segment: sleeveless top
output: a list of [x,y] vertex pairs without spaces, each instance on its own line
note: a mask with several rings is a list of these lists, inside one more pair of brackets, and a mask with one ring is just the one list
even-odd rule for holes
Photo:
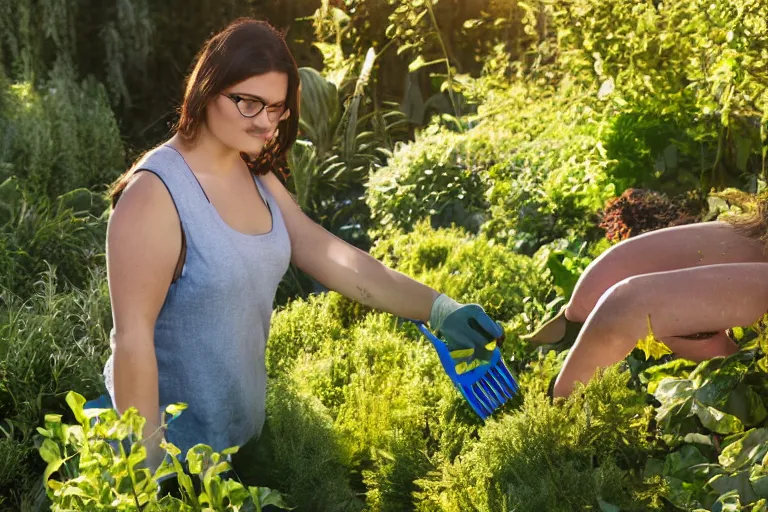
[[[183,458],[189,448],[199,443],[207,444],[217,451],[233,446],[241,446],[252,437],[260,434],[265,418],[266,373],[265,350],[277,287],[288,268],[291,255],[290,239],[280,210],[274,198],[254,175],[254,181],[272,216],[272,229],[264,235],[249,235],[235,230],[220,217],[181,154],[165,144],[149,152],[137,165],[137,172],[152,172],[163,181],[175,204],[186,241],[186,256],[179,278],[171,284],[155,325],[154,338],[159,380],[159,395],[161,410],[169,404],[182,402],[188,405],[178,418],[168,424],[165,438],[181,449]],[[103,371],[108,391],[115,404],[111,355]]]

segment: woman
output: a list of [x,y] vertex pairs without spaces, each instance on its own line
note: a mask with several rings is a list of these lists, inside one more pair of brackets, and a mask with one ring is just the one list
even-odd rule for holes
[[182,401],[189,407],[166,428],[165,437],[185,452],[199,442],[218,450],[241,445],[262,431],[266,380],[264,353],[276,289],[290,261],[326,286],[364,304],[406,318],[423,321],[440,331],[462,367],[488,358],[488,349],[503,332],[477,305],[463,305],[385,266],[365,253],[339,240],[304,215],[272,170],[283,160],[298,132],[299,74],[282,36],[266,23],[242,18],[211,38],[204,46],[189,77],[175,135],[147,154],[118,181],[112,192],[113,208],[107,235],[108,280],[113,311],[112,354],[104,371],[112,402],[120,412],[133,405],[147,420],[145,431],[150,449],[149,466],[156,466],[163,455],[156,442],[161,435],[160,407]]
[[725,333],[728,328],[753,324],[768,310],[768,258],[765,253],[765,203],[757,216],[728,223],[710,222],[662,229],[625,240],[609,249],[591,263],[580,278],[569,303],[551,320],[525,339],[537,343],[554,343],[564,336],[569,323],[584,323],[555,383],[553,395],[559,397],[569,396],[577,382],[587,383],[599,368],[611,365],[623,359],[648,332],[649,318],[655,337],[663,342],[678,356],[695,361],[734,354],[739,348]]

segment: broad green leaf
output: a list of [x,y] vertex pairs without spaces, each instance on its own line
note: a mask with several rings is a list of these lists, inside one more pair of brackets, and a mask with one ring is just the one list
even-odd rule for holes
[[709,446],[713,446],[713,442],[710,436],[705,435],[697,433],[688,433],[684,438],[684,442],[691,444],[700,444]]
[[721,495],[721,499],[732,496],[732,493],[737,493],[737,498],[741,498],[747,503],[755,501],[757,497],[754,492],[750,483],[748,471],[741,471],[731,475],[718,475],[713,478],[707,483]]
[[759,475],[755,476],[754,474],[750,476],[750,483],[754,492],[759,498],[768,499],[768,475]]
[[293,507],[288,507],[284,500],[282,494],[275,490],[265,487],[249,487],[249,490],[255,502],[262,506],[271,505],[282,509],[293,510]]
[[202,474],[203,470],[203,461],[205,454],[199,449],[199,445],[188,450],[186,457],[186,461],[189,468],[190,473],[197,475]]
[[43,460],[49,464],[62,458],[62,456],[59,445],[51,439],[45,439],[39,449],[39,452]]
[[668,455],[664,463],[663,475],[679,478],[686,481],[690,481],[694,479],[692,467],[700,464],[704,464],[708,462],[707,458],[702,455],[698,448],[691,445],[683,445],[681,449]]
[[54,481],[49,481],[50,476],[58,470],[64,462],[62,458],[51,462],[47,465],[45,470],[43,474],[43,481],[48,482],[49,486]]
[[718,459],[721,465],[725,468],[731,470],[739,470],[746,466],[755,464],[768,454],[768,428],[762,428],[760,429],[753,429],[741,435],[734,441],[727,445],[722,451]]
[[66,402],[70,407],[77,421],[81,424],[87,424],[88,419],[84,412],[84,406],[86,402],[85,398],[81,395],[75,392],[71,391],[66,395]]
[[712,407],[695,404],[694,411],[704,426],[706,428],[714,432],[722,434],[730,434],[743,431],[743,424],[737,417],[727,414]]
[[740,501],[740,496],[738,490],[732,490],[720,495],[712,508],[712,512],[737,512],[741,510]]

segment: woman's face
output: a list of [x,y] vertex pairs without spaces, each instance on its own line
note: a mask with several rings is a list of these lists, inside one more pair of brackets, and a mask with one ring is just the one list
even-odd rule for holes
[[224,90],[209,102],[207,106],[206,124],[209,131],[226,146],[252,156],[258,155],[269,140],[276,136],[278,122],[288,117],[290,113],[286,106],[286,99],[288,87],[288,77],[285,73],[274,71],[253,76]]

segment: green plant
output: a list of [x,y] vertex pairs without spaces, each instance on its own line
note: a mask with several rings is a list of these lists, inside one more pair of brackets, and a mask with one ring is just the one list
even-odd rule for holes
[[7,456],[24,457],[20,463],[12,463],[11,457],[0,461],[0,471],[14,471],[14,482],[10,487],[0,486],[0,500],[5,499],[12,510],[20,510],[22,504],[33,500],[38,482],[33,476],[43,474],[40,460],[34,456],[35,428],[41,425],[46,414],[66,414],[64,397],[69,390],[75,389],[88,396],[96,396],[103,391],[101,372],[108,348],[108,333],[111,327],[109,300],[103,269],[96,270],[85,288],[79,289],[69,286],[57,287],[55,273],[51,270],[38,276],[33,293],[26,298],[15,296],[8,290],[0,288],[0,429]]
[[[655,446],[646,441],[649,426],[642,397],[626,388],[627,375],[619,372],[614,368],[563,404],[553,406],[543,394],[528,394],[522,409],[488,422],[479,432],[479,440],[465,447],[455,461],[446,463],[432,477],[419,482],[425,489],[422,495],[426,505],[448,511],[533,510],[567,511],[588,509],[603,510],[654,510],[651,497],[658,494],[661,488],[658,484],[644,481],[640,470]],[[651,494],[641,498],[640,491]]]
[[106,234],[106,218],[102,215],[106,210],[105,198],[83,189],[74,190],[51,200],[26,193],[18,185],[18,180],[14,177],[7,179],[0,187],[0,200],[5,208],[0,210],[0,245],[3,250],[0,259],[0,284],[11,292],[22,297],[34,293],[35,278],[50,267],[56,267],[60,287],[68,283],[80,287],[86,286],[91,276],[92,269],[103,264],[103,245]]
[[269,375],[275,377],[286,372],[304,355],[311,356],[325,345],[340,342],[346,334],[345,326],[333,306],[335,293],[324,295],[314,295],[304,299],[296,299],[276,312],[270,327],[270,333],[266,353],[266,365]]
[[[231,467],[224,457],[237,450],[226,450],[220,454],[203,445],[197,445],[189,450],[185,458],[189,473],[184,468],[178,458],[180,451],[170,443],[162,444],[169,456],[154,473],[145,467],[146,452],[141,435],[145,421],[133,407],[120,416],[112,409],[84,409],[85,398],[71,391],[65,398],[77,422],[73,425],[62,423],[62,415],[48,414],[45,418],[45,427],[38,430],[43,440],[38,452],[48,465],[43,476],[53,511],[76,510],[90,511],[103,510],[107,507],[112,510],[141,510],[152,511],[175,510],[242,511],[249,510],[260,512],[262,507],[268,504],[285,507],[281,495],[267,488],[247,487],[237,481],[222,478],[222,474]],[[178,479],[182,491],[180,498],[169,495],[160,496],[157,479],[172,476]],[[184,407],[170,406],[166,412],[178,415]],[[197,478],[199,490],[193,484],[193,476]]]
[[718,358],[698,364],[675,361],[649,368],[640,377],[657,401],[656,419],[670,448],[666,455],[649,460],[645,469],[646,477],[663,478],[668,487],[666,497],[677,506],[685,509],[714,507],[727,503],[745,510],[761,510],[768,496],[765,472],[767,439],[765,426],[768,419],[768,389],[765,384],[765,375],[768,370],[765,333],[759,322],[757,336],[742,343],[741,352],[727,358]]
[[711,187],[722,187],[736,181],[746,181],[739,175],[765,173],[765,92],[768,82],[764,71],[765,57],[762,53],[768,34],[764,21],[768,11],[764,3],[752,0],[739,1],[643,3],[622,2],[604,3],[588,0],[578,0],[574,2],[554,2],[550,10],[560,49],[560,64],[599,87],[601,98],[642,119],[658,119],[681,127],[688,138],[705,146],[687,153],[706,157],[694,170],[700,170],[700,185],[705,192]]
[[491,158],[492,145],[479,128],[467,134],[458,134],[433,126],[418,136],[414,142],[397,148],[386,166],[373,173],[368,180],[366,201],[371,211],[374,233],[381,233],[391,229],[410,229],[420,220],[430,216],[434,227],[448,227],[454,224],[476,231],[484,219],[483,212],[486,208],[484,197],[485,187],[480,173],[482,162]]
[[412,233],[394,233],[386,239],[381,239],[372,250],[373,254],[383,262],[465,303],[475,302],[482,305],[491,317],[498,321],[513,323],[521,311],[524,297],[544,297],[550,284],[549,279],[538,272],[531,258],[515,253],[484,236],[473,236],[458,228],[431,230],[426,220],[415,225]]
[[4,141],[0,146],[0,161],[10,166],[8,174],[17,176],[21,187],[37,199],[52,199],[78,188],[96,189],[101,193],[106,185],[117,177],[125,165],[121,138],[115,118],[108,104],[104,88],[93,80],[77,81],[72,66],[63,63],[53,68],[49,79],[44,82],[45,92],[38,91],[31,82],[22,82],[11,85],[5,101],[0,103],[5,122],[0,124],[1,135]]
[[300,138],[292,148],[288,160],[291,173],[290,185],[295,192],[298,203],[306,212],[330,230],[351,241],[365,244],[364,227],[367,216],[365,204],[360,201],[363,181],[373,169],[380,167],[389,155],[388,142],[391,133],[402,121],[395,111],[381,112],[367,95],[366,91],[376,57],[374,50],[370,47],[355,83],[341,77],[334,77],[342,83],[334,83],[312,68],[299,68],[302,85],[302,99],[300,125]]
[[299,510],[316,511],[352,512],[363,510],[363,503],[349,483],[349,456],[340,440],[340,436],[332,427],[332,421],[326,408],[315,397],[299,392],[299,383],[290,376],[284,375],[273,381],[268,391],[266,423],[259,439],[245,446],[233,459],[236,472],[245,482],[271,486],[283,489],[287,494],[287,502]]

